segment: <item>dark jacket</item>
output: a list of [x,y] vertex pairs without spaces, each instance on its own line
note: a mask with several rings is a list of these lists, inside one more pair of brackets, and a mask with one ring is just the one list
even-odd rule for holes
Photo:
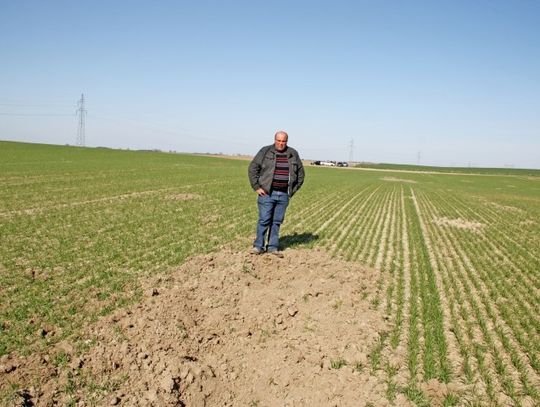
[[[262,187],[266,192],[270,192],[273,178],[276,161],[275,156],[277,152],[273,144],[264,147],[260,150],[250,163],[248,171],[249,179],[252,188],[256,190]],[[289,166],[289,173],[288,194],[291,198],[297,190],[298,192],[304,181],[304,170],[302,162],[297,151],[291,147],[287,147],[283,153],[287,155]]]

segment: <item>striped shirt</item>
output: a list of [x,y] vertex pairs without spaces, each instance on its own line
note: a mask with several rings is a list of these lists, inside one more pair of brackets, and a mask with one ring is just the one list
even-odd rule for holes
[[273,177],[272,186],[272,190],[284,192],[288,192],[289,170],[289,165],[286,153],[284,154],[276,153],[276,162]]

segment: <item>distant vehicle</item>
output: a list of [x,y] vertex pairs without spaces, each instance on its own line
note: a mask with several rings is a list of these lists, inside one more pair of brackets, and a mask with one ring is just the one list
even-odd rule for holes
[[336,166],[336,162],[334,161],[322,161],[321,160],[320,165],[325,166]]
[[311,162],[311,165],[324,166],[328,166],[335,167],[333,166],[342,167],[347,167],[350,165],[346,162],[339,162],[328,160],[316,160]]

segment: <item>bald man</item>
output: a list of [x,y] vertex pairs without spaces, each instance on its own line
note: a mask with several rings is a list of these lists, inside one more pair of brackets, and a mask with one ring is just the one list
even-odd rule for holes
[[302,162],[297,151],[287,145],[288,141],[288,134],[283,131],[277,131],[274,137],[274,143],[261,149],[250,163],[248,173],[251,186],[258,196],[258,221],[256,231],[256,236],[251,253],[260,255],[266,251],[279,257],[284,257],[279,248],[279,235],[280,227],[284,219],[289,200],[300,188],[304,181],[304,170]]

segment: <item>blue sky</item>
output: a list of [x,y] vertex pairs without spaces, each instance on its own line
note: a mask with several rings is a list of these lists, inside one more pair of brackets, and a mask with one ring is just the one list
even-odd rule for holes
[[84,92],[86,100],[86,145],[128,148],[154,148],[179,151],[253,154],[263,145],[271,143],[276,129],[288,130],[291,143],[305,158],[348,160],[352,141],[355,161],[407,163],[433,165],[517,167],[540,168],[540,1],[256,1],[52,1],[0,0],[0,139],[59,144],[75,144],[77,127],[76,102]]

